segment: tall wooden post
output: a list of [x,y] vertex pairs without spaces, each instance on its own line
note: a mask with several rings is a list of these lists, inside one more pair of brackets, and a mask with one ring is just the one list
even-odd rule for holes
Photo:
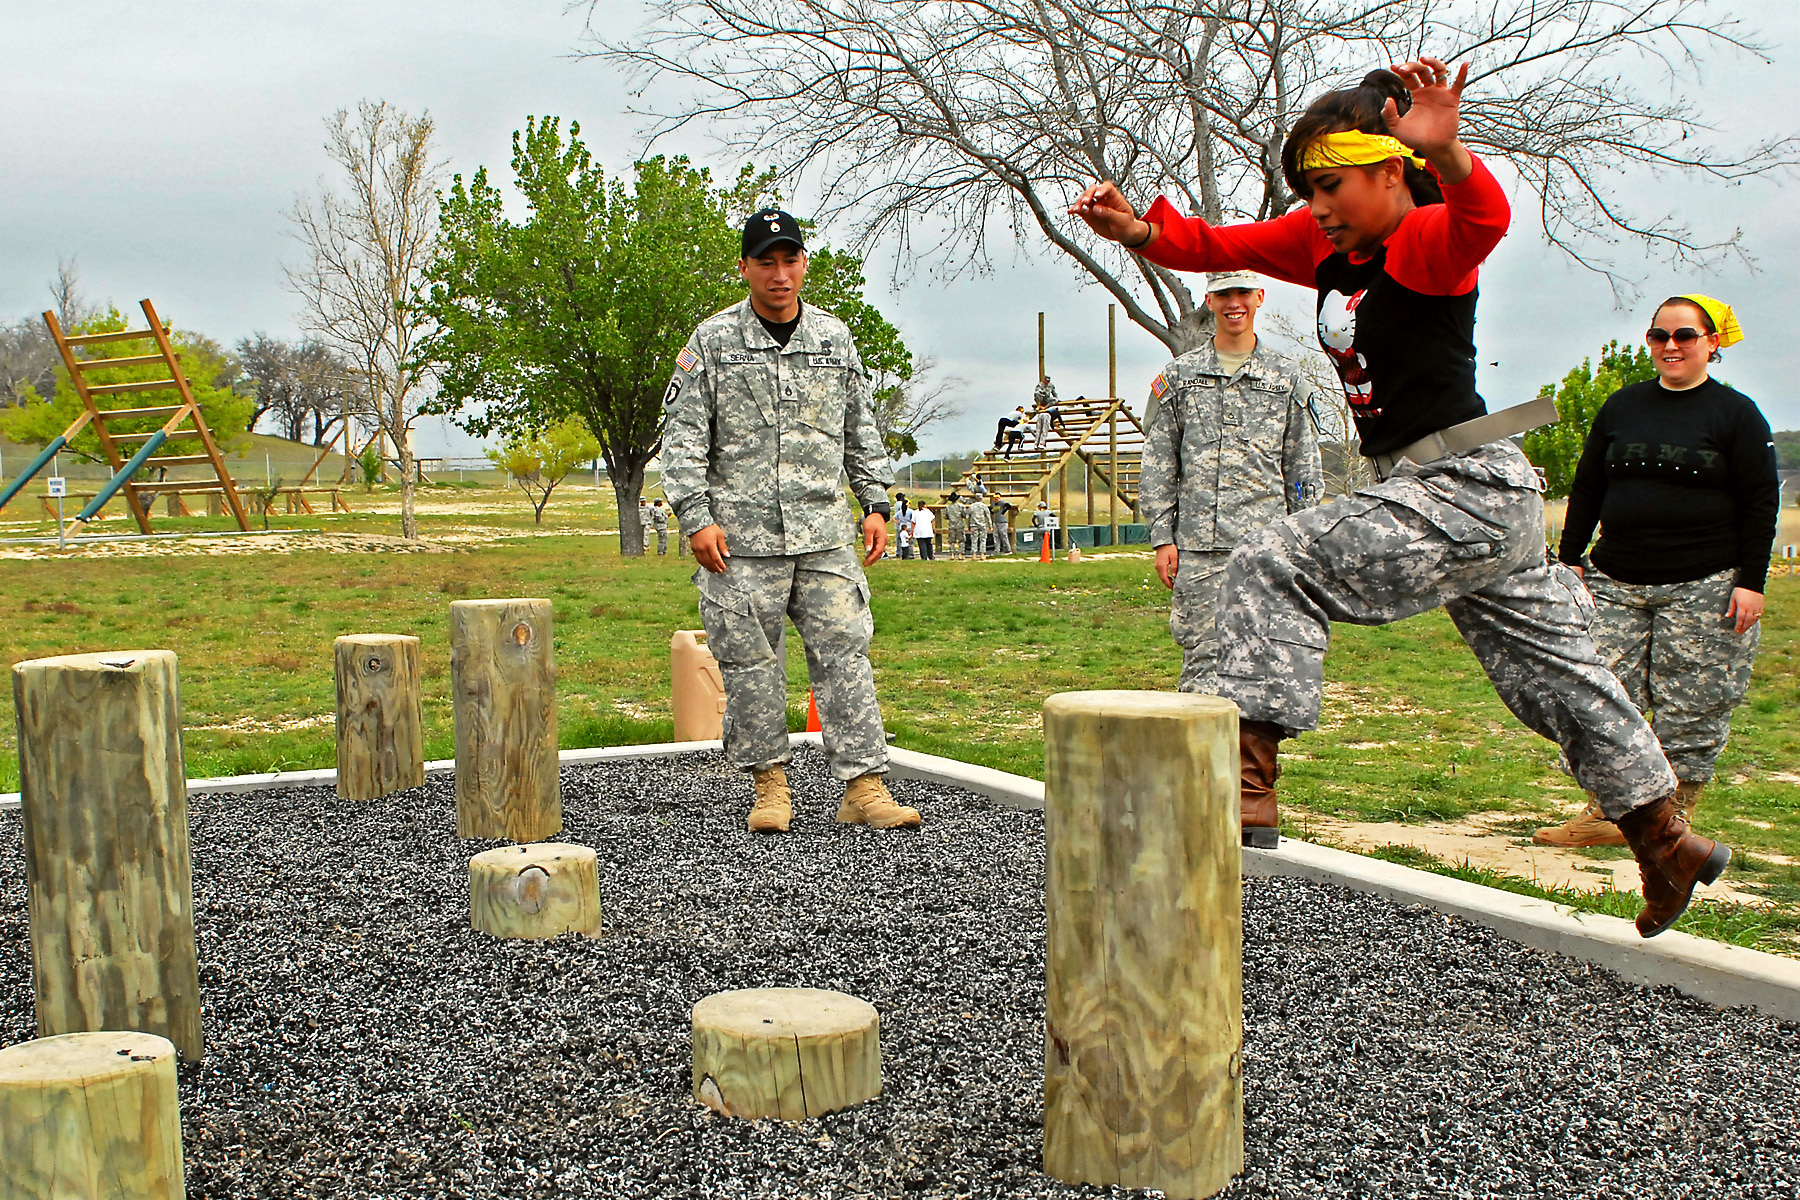
[[34,1200],[73,1197],[113,1200],[180,1200],[185,1195],[175,1047],[162,1037],[136,1032],[102,1031],[41,1038],[0,1049],[0,1197]]
[[1047,379],[1046,366],[1045,343],[1045,313],[1041,311],[1037,314],[1038,318],[1038,375],[1039,383]]
[[455,601],[450,606],[452,683],[456,756],[455,784],[459,838],[504,838],[517,842],[544,841],[562,830],[558,772],[552,603],[544,598]]
[[28,660],[12,668],[20,760],[27,894],[37,1026],[41,1036],[121,1028],[167,1037],[188,1061],[199,1061],[203,1051],[176,654],[165,650],[133,650]]
[[338,636],[334,642],[334,673],[336,685],[337,794],[344,799],[371,800],[424,783],[420,650],[419,638],[407,635],[361,634]]
[[1117,441],[1117,428],[1118,418],[1116,408],[1118,401],[1116,337],[1116,304],[1108,304],[1109,401],[1116,407],[1109,419],[1109,462],[1108,471],[1110,482],[1109,507],[1110,543],[1115,546],[1119,543],[1118,518],[1118,490],[1120,486]]
[[1216,697],[1156,692],[1100,691],[1054,694],[1045,703],[1047,863],[1047,1033],[1045,1089],[1045,1171],[1063,1181],[1159,1189],[1172,1198],[1207,1197],[1223,1189],[1243,1164],[1240,853],[1236,708]]
[[1058,531],[1052,535],[1052,546],[1060,539],[1064,548],[1071,545],[1067,531],[1068,527],[1068,467],[1066,461],[1057,469],[1058,505]]

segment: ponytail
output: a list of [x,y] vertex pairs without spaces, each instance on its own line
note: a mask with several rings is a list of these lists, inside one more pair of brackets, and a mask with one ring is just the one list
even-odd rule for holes
[[[1383,69],[1370,72],[1356,87],[1329,92],[1317,98],[1296,122],[1281,148],[1281,163],[1284,179],[1295,195],[1310,199],[1311,190],[1299,165],[1312,143],[1325,134],[1355,130],[1377,135],[1390,134],[1384,112],[1386,100],[1393,99],[1402,116],[1411,108],[1412,98],[1402,79],[1392,71]],[[1418,167],[1409,159],[1402,159],[1404,178],[1416,206],[1444,203],[1441,187],[1435,175]]]

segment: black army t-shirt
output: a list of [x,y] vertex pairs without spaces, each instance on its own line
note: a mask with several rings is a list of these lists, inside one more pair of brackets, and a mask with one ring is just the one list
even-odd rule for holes
[[765,317],[753,307],[752,311],[765,329],[781,348],[785,349],[793,335],[801,318],[801,309],[797,306],[795,318],[786,322],[775,322]]
[[1672,392],[1655,379],[1621,388],[1606,401],[1593,423],[1572,483],[1559,559],[1577,565],[1598,523],[1602,536],[1589,555],[1594,566],[1615,579],[1634,584],[1664,584],[1696,580],[1733,567],[1737,572],[1736,586],[1759,592],[1764,590],[1780,493],[1770,426],[1750,398],[1710,378],[1696,388]]

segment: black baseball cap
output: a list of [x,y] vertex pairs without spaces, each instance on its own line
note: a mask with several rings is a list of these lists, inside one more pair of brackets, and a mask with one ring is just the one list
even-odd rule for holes
[[799,249],[805,249],[799,224],[793,216],[779,209],[768,208],[751,215],[743,228],[741,257],[746,259],[758,257],[778,243],[791,242]]

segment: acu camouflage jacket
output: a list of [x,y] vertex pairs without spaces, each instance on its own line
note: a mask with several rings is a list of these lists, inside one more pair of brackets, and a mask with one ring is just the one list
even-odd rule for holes
[[856,540],[855,526],[840,484],[845,475],[865,511],[888,511],[892,471],[874,416],[869,379],[845,324],[829,314],[803,303],[800,321],[785,349],[779,346],[757,318],[748,298],[702,322],[680,354],[665,399],[662,487],[684,532],[719,524],[734,556],[796,555],[840,547]]
[[1311,407],[1312,387],[1293,363],[1273,352],[1261,339],[1249,359],[1233,376],[1223,373],[1212,341],[1171,361],[1152,384],[1141,469],[1140,509],[1154,547],[1172,543],[1186,550],[1229,550],[1249,532],[1319,501],[1322,484],[1321,462]]

